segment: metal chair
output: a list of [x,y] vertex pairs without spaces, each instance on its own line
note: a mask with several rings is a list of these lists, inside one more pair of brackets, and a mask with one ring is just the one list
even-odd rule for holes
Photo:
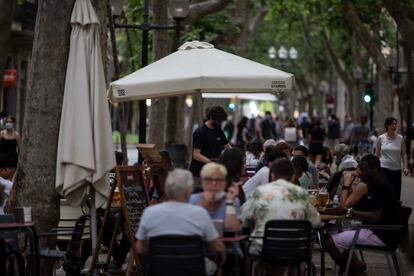
[[83,233],[84,231],[85,223],[90,216],[82,215],[77,219],[73,229],[67,229],[62,230],[58,228],[52,229],[47,233],[39,233],[38,236],[39,238],[44,237],[55,237],[65,235],[70,235],[71,239],[69,240],[68,245],[66,251],[61,251],[48,248],[40,249],[39,252],[39,257],[43,258],[59,260],[64,260],[63,268],[66,273],[71,276],[76,276],[81,275],[81,271],[84,267],[84,262],[80,255],[80,251]]
[[202,238],[198,236],[188,236],[166,235],[167,236],[162,236],[150,238],[149,243],[149,275],[154,276],[162,275],[163,276],[173,276],[177,275],[188,276],[192,276],[205,275],[204,244]]
[[[401,256],[402,247],[406,242],[407,236],[409,232],[408,228],[408,224],[409,218],[412,212],[412,208],[404,206],[399,206],[398,219],[399,225],[361,225],[356,231],[350,251],[348,259],[346,268],[345,275],[348,275],[351,259],[354,250],[359,250],[362,260],[364,260],[363,251],[367,251],[381,254],[385,255],[389,269],[391,274],[393,274],[393,268],[397,275],[405,275],[405,272]],[[393,231],[395,237],[400,237],[400,239],[396,239],[395,244],[383,246],[375,246],[361,245],[356,243],[361,228],[376,230]],[[391,266],[391,263],[389,257],[391,257],[393,262],[394,267]]]
[[306,220],[271,220],[266,223],[261,255],[259,257],[260,261],[268,264],[282,266],[290,266],[297,265],[298,269],[301,262],[307,262],[307,274],[311,275],[313,268],[311,261],[312,259],[312,226],[310,222]]
[[[14,275],[14,263],[11,257],[12,254],[16,258],[18,266],[19,275],[24,275],[24,259],[22,255],[19,251],[18,240],[18,235],[16,231],[12,230],[8,231],[0,231],[0,253],[2,261],[4,261],[4,267],[0,268],[7,274],[7,269],[10,268],[10,275]],[[0,217],[0,222],[7,223],[16,222],[15,216],[11,214],[2,214]],[[6,265],[6,260],[9,260],[9,266]]]

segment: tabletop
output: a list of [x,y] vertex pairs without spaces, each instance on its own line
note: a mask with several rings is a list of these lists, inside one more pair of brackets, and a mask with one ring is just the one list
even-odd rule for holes
[[221,237],[220,240],[224,242],[236,242],[241,241],[248,238],[248,236],[246,235],[242,235],[238,236],[226,237]]
[[14,222],[7,222],[5,223],[1,222],[0,225],[0,229],[5,229],[22,228],[35,226],[33,222],[22,223]]
[[335,215],[321,214],[320,217],[321,221],[324,222],[330,221],[333,220],[339,221],[344,219],[345,217],[346,216]]

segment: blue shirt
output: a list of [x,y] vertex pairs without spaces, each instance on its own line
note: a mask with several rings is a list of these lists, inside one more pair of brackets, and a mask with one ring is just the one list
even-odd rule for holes
[[[221,205],[214,211],[213,212],[209,212],[211,219],[222,220],[224,220],[226,215],[226,201],[223,201]],[[193,205],[199,205],[200,199],[200,193],[196,194],[192,194],[189,200],[189,203]],[[240,215],[241,217],[240,210],[240,202],[238,198],[237,197],[234,201],[234,206],[236,210],[236,216],[240,221]]]

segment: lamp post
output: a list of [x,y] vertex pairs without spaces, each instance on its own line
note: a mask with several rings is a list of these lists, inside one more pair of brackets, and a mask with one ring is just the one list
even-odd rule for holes
[[276,49],[272,46],[270,46],[268,50],[268,56],[271,62],[271,66],[274,67],[274,61],[276,57],[277,51],[276,53]]
[[289,54],[287,49],[283,46],[281,46],[278,51],[278,58],[279,58],[281,63],[281,67],[284,68],[285,66],[285,61],[286,61],[288,57],[288,53]]
[[295,64],[295,62],[298,57],[298,52],[294,47],[290,47],[289,52],[289,57],[291,61],[292,59],[292,63]]
[[[181,28],[180,22],[188,15],[189,9],[189,0],[169,0],[169,11],[175,21],[175,26],[161,25],[153,24],[149,23],[149,0],[144,0],[144,6],[143,19],[141,24],[114,24],[114,28],[123,28],[138,29],[142,30],[142,43],[141,64],[141,68],[142,68],[148,65],[148,61],[149,33],[150,30],[168,30],[172,29],[176,31],[176,43],[178,47]],[[140,100],[139,103],[140,116],[139,117],[139,143],[146,143],[146,123],[147,115],[146,108],[147,108],[145,100]],[[140,157],[139,161],[142,161],[141,156]]]

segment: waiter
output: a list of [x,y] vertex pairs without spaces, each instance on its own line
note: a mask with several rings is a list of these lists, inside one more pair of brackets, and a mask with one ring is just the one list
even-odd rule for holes
[[206,116],[207,120],[200,126],[196,130],[193,134],[193,141],[192,160],[190,165],[190,169],[195,179],[195,186],[199,186],[200,170],[204,164],[214,161],[214,159],[218,159],[223,149],[231,148],[221,127],[221,123],[227,118],[227,112],[220,106],[215,106],[208,109]]

